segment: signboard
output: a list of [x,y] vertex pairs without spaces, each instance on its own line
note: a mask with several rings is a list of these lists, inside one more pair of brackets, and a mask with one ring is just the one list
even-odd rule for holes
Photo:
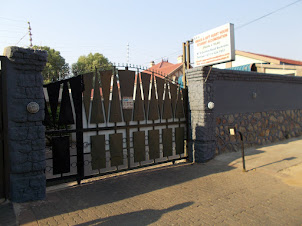
[[194,43],[194,57],[195,67],[200,66],[204,66],[217,64],[235,60],[235,56],[234,33],[234,25],[229,23],[224,25],[208,31],[195,36],[193,39]]
[[134,105],[133,106],[133,101],[132,97],[123,97],[122,102],[122,108],[125,109],[133,109]]

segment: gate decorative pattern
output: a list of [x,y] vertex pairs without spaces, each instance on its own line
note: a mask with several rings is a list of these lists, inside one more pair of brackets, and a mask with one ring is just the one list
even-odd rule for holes
[[185,158],[184,140],[186,139],[185,96],[186,90],[181,88],[177,85],[152,73],[127,70],[114,70],[92,72],[68,79],[49,84],[44,86],[46,108],[44,122],[47,128],[46,134],[48,138],[46,155],[46,176],[49,181],[69,177],[76,177],[79,184],[81,179],[102,174],[135,168],[143,166]]

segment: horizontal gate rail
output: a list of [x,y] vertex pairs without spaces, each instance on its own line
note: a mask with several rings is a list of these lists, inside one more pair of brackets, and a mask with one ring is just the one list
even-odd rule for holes
[[93,132],[109,130],[119,130],[127,128],[131,129],[136,128],[144,128],[164,126],[177,125],[184,125],[185,121],[181,121],[179,122],[166,122],[160,123],[146,124],[128,125],[120,125],[108,127],[101,127],[85,128],[77,130],[78,129],[71,129],[53,130],[49,130],[45,132],[45,134],[50,135],[57,135],[69,133],[74,133],[78,131],[80,131],[84,133],[87,132]]

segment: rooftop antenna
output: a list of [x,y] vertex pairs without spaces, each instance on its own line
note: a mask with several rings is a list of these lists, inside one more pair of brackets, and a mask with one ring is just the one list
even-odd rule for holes
[[129,41],[127,44],[127,64],[129,65],[130,58],[129,47]]
[[28,23],[29,37],[30,44],[30,48],[32,48],[33,47],[32,42],[32,36],[30,22],[28,22]]

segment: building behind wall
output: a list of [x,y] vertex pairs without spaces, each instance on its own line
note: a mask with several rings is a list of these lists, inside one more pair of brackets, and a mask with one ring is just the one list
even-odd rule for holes
[[298,76],[302,76],[302,61],[293,60],[277,57],[270,56],[266,55],[247,52],[236,50],[235,55],[235,61],[216,65],[215,67],[221,69],[241,70],[244,71],[254,71],[262,73],[275,74],[289,75]]
[[179,63],[175,64],[168,62],[168,60],[163,60],[160,62],[156,64],[155,63],[154,61],[151,61],[150,66],[147,70],[143,71],[146,73],[152,73],[152,71],[154,71],[156,76],[163,77],[165,77],[173,81],[177,82],[179,77],[182,76],[183,72],[182,70],[183,70],[182,56],[180,57],[178,57],[178,62]]

